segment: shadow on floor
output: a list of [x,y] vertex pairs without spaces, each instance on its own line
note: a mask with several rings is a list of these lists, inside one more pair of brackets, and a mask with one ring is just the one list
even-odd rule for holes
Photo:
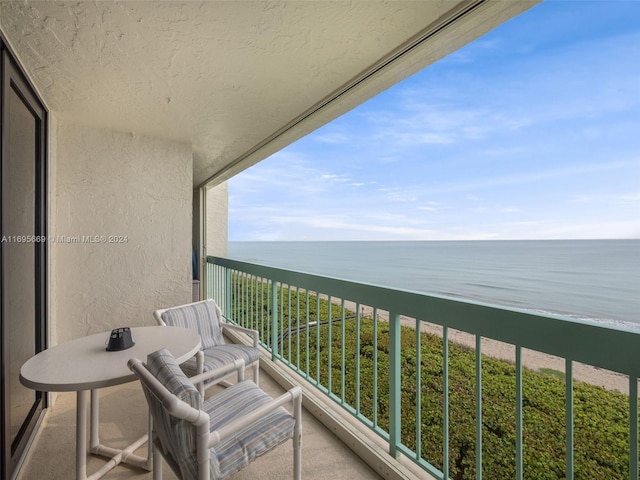
[[[47,414],[17,480],[67,480],[75,478],[75,427],[76,393],[59,394],[54,405]],[[380,478],[375,472],[312,416],[303,410],[303,479],[367,480]],[[100,393],[100,439],[103,444],[121,448],[143,435],[147,427],[147,407],[142,391],[137,381],[124,385],[102,389]],[[277,479],[292,479],[292,447],[290,441],[253,462],[250,466],[230,477],[234,480]],[[119,465],[104,477],[110,480],[126,480],[131,479],[152,480],[152,473],[131,467]],[[261,371],[260,383],[262,388],[274,397],[282,393],[283,389]],[[87,460],[87,471],[89,475],[105,464],[103,458],[91,456]],[[163,479],[174,480],[177,478],[165,463],[163,467]],[[146,444],[135,453],[146,456]]]

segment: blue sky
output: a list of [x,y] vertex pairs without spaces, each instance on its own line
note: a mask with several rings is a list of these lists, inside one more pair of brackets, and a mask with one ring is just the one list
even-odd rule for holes
[[640,1],[549,1],[539,5],[442,60],[416,74],[235,177],[229,181],[229,241],[342,240],[472,240],[499,239],[640,238]]

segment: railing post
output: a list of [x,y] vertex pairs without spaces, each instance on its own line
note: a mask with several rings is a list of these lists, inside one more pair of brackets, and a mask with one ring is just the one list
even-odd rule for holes
[[638,377],[631,375],[629,378],[629,447],[630,456],[629,461],[629,479],[638,480],[638,397]]
[[476,335],[476,480],[482,480],[483,469],[482,466],[482,444],[483,440],[482,433],[483,424],[482,417],[482,364],[482,338],[480,335]]
[[565,478],[568,480],[574,480],[574,412],[573,389],[573,363],[571,359],[567,358],[565,362],[565,417],[566,431],[565,436],[566,440],[565,467]]
[[397,447],[401,442],[401,329],[400,314],[389,312],[390,323],[389,328],[389,428],[389,452],[392,457],[396,458],[399,453]]
[[448,480],[449,478],[449,422],[449,327],[444,324],[442,331],[442,340],[443,348],[442,352],[443,364],[443,444],[442,448],[443,452],[443,479]]
[[523,372],[522,367],[522,348],[520,345],[516,345],[515,355],[516,391],[516,412],[515,420],[516,426],[515,430],[516,458],[516,480],[523,480],[524,465],[523,464],[523,383],[522,376]]
[[275,362],[278,355],[278,335],[279,331],[278,324],[278,284],[274,279],[272,282],[272,299],[271,312],[272,316],[271,333],[271,341],[272,361]]
[[232,276],[231,269],[227,267],[225,270],[225,293],[224,291],[225,299],[225,314],[226,318],[231,319],[232,307],[231,303],[232,299]]

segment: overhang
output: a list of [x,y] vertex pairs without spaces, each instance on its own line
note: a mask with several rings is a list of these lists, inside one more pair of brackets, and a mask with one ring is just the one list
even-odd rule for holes
[[367,1],[289,1],[281,2],[235,1],[72,1],[0,1],[0,29],[49,109],[59,118],[85,125],[165,138],[192,145],[194,156],[194,186],[220,183],[442,57],[537,3],[533,1],[503,1],[485,0]]

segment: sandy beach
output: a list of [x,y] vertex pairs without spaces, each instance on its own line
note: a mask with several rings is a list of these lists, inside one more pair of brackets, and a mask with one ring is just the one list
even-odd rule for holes
[[[580,363],[574,362],[573,367],[574,380],[582,381],[594,385],[600,386],[608,390],[618,391],[627,394],[629,381],[627,376]],[[536,372],[544,368],[565,372],[565,359],[532,350],[523,349],[522,356],[523,366]],[[515,346],[486,338],[482,339],[482,353],[489,357],[515,363]],[[449,330],[449,338],[451,342],[474,349],[476,340],[474,335],[463,332]],[[442,337],[442,331],[440,327],[427,324],[423,324],[422,330]]]
[[[574,380],[581,381],[610,390],[628,394],[629,388],[628,376],[580,363],[574,362],[573,367]],[[523,349],[522,354],[523,367],[536,371],[543,369],[553,369],[561,372],[565,372],[565,359],[532,350]],[[508,362],[515,363],[515,346],[483,337],[481,346],[483,355]],[[476,339],[474,334],[449,329],[449,341],[475,350]],[[442,337],[442,326],[422,322],[421,331]],[[415,320],[401,316],[401,324],[414,329]],[[383,321],[389,321],[386,312],[378,312],[378,318]],[[356,305],[350,302],[345,302],[345,308],[355,311]],[[372,309],[364,307],[363,314],[372,317]]]

